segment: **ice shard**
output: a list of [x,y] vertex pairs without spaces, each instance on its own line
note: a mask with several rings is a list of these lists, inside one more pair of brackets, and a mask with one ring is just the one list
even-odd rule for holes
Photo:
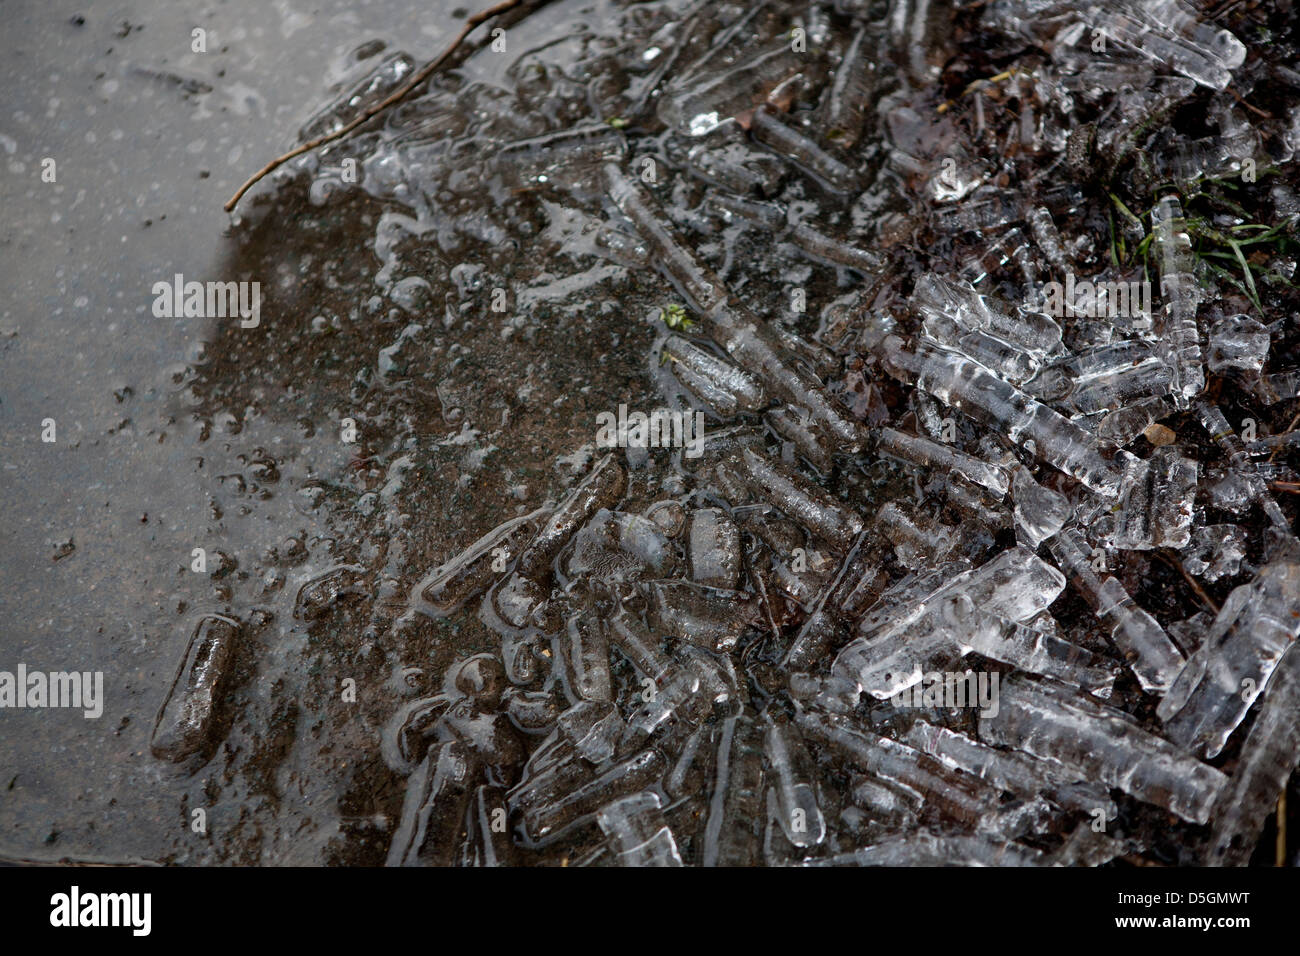
[[1154,617],[1136,604],[1118,580],[1108,574],[1103,579],[1095,569],[1085,543],[1076,532],[1066,528],[1049,541],[1048,548],[1075,587],[1089,603],[1100,620],[1111,628],[1111,639],[1123,654],[1144,688],[1149,691],[1164,692],[1169,689],[1184,664],[1183,658]]
[[1215,801],[1227,780],[1223,773],[1186,755],[1181,749],[1147,731],[1125,713],[1066,690],[1014,677],[1003,685],[998,715],[979,718],[979,737],[992,744],[1019,749],[1081,776],[1119,789],[1143,801],[1163,807],[1187,821],[1206,823]]
[[1283,560],[1264,566],[1254,580],[1235,589],[1223,605],[1203,645],[1192,656],[1157,709],[1169,737],[1190,750],[1203,751],[1209,758],[1217,755],[1267,684],[1281,657],[1300,632],[1300,564]]

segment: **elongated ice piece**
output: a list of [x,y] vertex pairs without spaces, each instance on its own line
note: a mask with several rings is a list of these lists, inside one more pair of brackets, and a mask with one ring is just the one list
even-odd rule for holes
[[1257,842],[1264,822],[1300,761],[1300,651],[1294,643],[1282,658],[1269,682],[1258,714],[1244,743],[1229,784],[1222,793],[1214,818],[1208,862],[1214,865],[1246,865]]
[[603,162],[622,159],[627,153],[627,140],[620,131],[604,123],[584,125],[548,133],[532,138],[506,144],[491,158],[490,167],[501,175],[506,185],[512,188],[525,188],[555,180],[561,185],[577,177],[589,182],[592,172]]
[[1252,581],[1233,590],[1219,612],[1204,643],[1189,660],[1157,710],[1170,738],[1191,750],[1203,750],[1209,758],[1217,755],[1268,682],[1282,655],[1300,633],[1300,564],[1282,561],[1266,565]]
[[767,399],[761,384],[752,375],[681,337],[673,336],[664,343],[663,352],[673,364],[673,370],[680,382],[723,417],[732,417],[739,411],[759,411],[767,405]]
[[870,278],[884,270],[885,262],[879,255],[852,243],[836,239],[804,223],[798,223],[790,227],[787,239],[810,257],[825,264],[851,268]]
[[652,634],[635,614],[621,606],[608,620],[607,629],[611,643],[645,676],[657,682],[665,678],[673,662],[660,648],[660,639]]
[[1179,407],[1185,409],[1205,388],[1197,322],[1197,309],[1200,299],[1200,288],[1194,273],[1195,260],[1180,201],[1176,195],[1168,194],[1160,199],[1152,211],[1153,250],[1159,269],[1161,295],[1165,302],[1162,326],[1157,329],[1170,355],[1173,374],[1173,397]]
[[530,806],[524,806],[518,790],[511,792],[511,806],[522,808],[523,833],[527,841],[536,847],[550,844],[574,829],[594,820],[596,813],[610,802],[653,786],[660,781],[668,769],[665,757],[656,749],[648,747],[575,786],[551,790]]
[[877,530],[893,544],[896,557],[902,565],[910,570],[916,570],[930,566],[946,557],[952,549],[960,545],[964,536],[961,529],[944,525],[893,500],[881,508],[877,517]]
[[789,842],[800,849],[820,844],[826,836],[826,826],[818,801],[815,786],[815,774],[811,759],[796,728],[786,722],[777,721],[768,716],[765,722],[765,753],[773,775],[778,804],[778,821]]
[[1090,413],[1123,407],[1140,400],[1168,394],[1172,388],[1172,375],[1169,365],[1145,343],[1127,340],[1096,347],[1043,369],[1025,388],[1039,399],[1075,413]]
[[919,795],[943,815],[971,826],[976,824],[1000,803],[998,791],[977,777],[949,767],[932,757],[906,745],[874,733],[849,717],[803,712],[796,717],[797,724],[807,735],[833,748],[854,764],[884,781]]
[[688,529],[688,555],[692,578],[696,583],[722,589],[734,589],[739,585],[742,560],[740,533],[735,523],[727,513],[717,508],[695,509],[691,514]]
[[1221,772],[1186,755],[1177,747],[1145,730],[1129,715],[1069,690],[1014,677],[1003,683],[998,715],[979,717],[979,736],[987,742],[1023,750],[1044,760],[1052,761],[1084,778],[1120,789],[1142,801],[1160,806],[1190,822],[1203,824],[1227,779]]
[[1129,464],[1118,502],[1113,513],[1113,524],[1106,542],[1115,548],[1147,550],[1164,547],[1180,549],[1189,544],[1197,477],[1197,463],[1160,448],[1149,460],[1132,459]]
[[1258,504],[1275,527],[1287,533],[1291,533],[1290,523],[1268,490],[1240,439],[1218,406],[1206,401],[1196,403],[1194,410],[1205,429],[1228,457],[1231,465],[1241,480],[1245,482],[1254,501]]
[[1094,569],[1084,542],[1075,531],[1066,528],[1048,542],[1049,550],[1102,622],[1111,628],[1111,639],[1123,654],[1145,691],[1164,693],[1169,689],[1183,666],[1183,658],[1168,636],[1152,616],[1137,605],[1118,580],[1108,574],[1103,580]]
[[679,867],[683,865],[673,834],[664,817],[658,795],[648,790],[613,801],[597,813],[597,821],[620,865],[639,867]]
[[937,835],[922,831],[825,858],[806,861],[805,865],[818,867],[833,866],[892,867],[912,866],[925,867],[1024,867],[1049,865],[1050,861],[1041,852],[1019,843],[1002,841],[991,836],[977,835],[967,836]]
[[918,280],[911,299],[911,307],[924,319],[947,317],[968,331],[982,330],[1013,346],[1031,354],[1040,362],[1061,349],[1061,328],[1054,320],[1045,314],[1014,308],[978,292],[971,284],[928,272]]
[[761,106],[754,111],[752,118],[752,130],[757,140],[786,158],[797,167],[812,174],[825,185],[838,192],[848,192],[860,186],[860,178],[856,172],[824,150],[806,136],[785,122],[770,107]]
[[886,343],[889,359],[904,368],[911,366],[916,370],[918,387],[975,419],[998,430],[1014,444],[1027,449],[1041,460],[1076,478],[1093,491],[1111,498],[1118,494],[1122,475],[1115,465],[1101,456],[1091,435],[1068,419],[991,374],[981,366],[959,355],[920,345],[913,357]]
[[[960,656],[978,644],[992,648],[1015,623],[1027,621],[1044,611],[1062,591],[1066,579],[1055,569],[1022,546],[1005,551],[976,570],[964,572],[946,581],[922,599],[913,602],[843,648],[832,665],[832,674],[857,681],[865,691],[882,700],[921,681],[926,661],[942,653]],[[864,629],[871,626],[870,618],[863,618]]]
[[1088,782],[1053,763],[1034,759],[1021,752],[998,750],[953,730],[917,721],[901,739],[917,750],[930,755],[957,769],[970,773],[1008,792],[1030,797],[1045,793],[1060,806],[1089,813],[1096,809],[1102,809],[1108,819],[1113,819],[1117,812],[1107,788]]
[[[813,668],[844,628],[843,622],[859,617],[878,597],[878,555],[867,546],[865,531],[854,543],[830,585],[822,591],[812,612],[792,642],[782,660],[782,667],[792,671]],[[853,681],[855,701],[858,685]]]
[[594,764],[600,764],[612,757],[625,729],[620,713],[611,701],[581,700],[558,716],[555,724],[562,737],[568,740],[582,758]]
[[386,866],[449,866],[469,811],[478,764],[471,750],[458,740],[431,744],[424,758],[408,779],[399,826],[390,845]]
[[756,727],[750,717],[736,716],[724,719],[718,748],[717,771],[703,837],[702,866],[751,866],[757,861],[764,789],[764,774],[761,748]]
[[967,638],[959,642],[963,653],[974,651],[987,658],[1012,665],[1022,670],[1054,678],[1103,699],[1109,698],[1113,688],[1116,673],[1101,659],[1079,646],[1062,639],[1051,630],[1039,628],[1036,620],[1030,624],[1019,624],[1007,631],[996,633],[981,629],[972,630]]
[[786,404],[766,413],[763,418],[777,435],[793,444],[795,452],[821,473],[828,473],[833,465],[833,448],[815,420],[806,410],[794,405]]
[[602,621],[583,610],[570,618],[567,625],[567,645],[565,649],[572,693],[579,699],[598,702],[612,701],[612,686],[609,655],[609,641]]
[[1130,405],[1119,408],[1105,416],[1097,425],[1097,440],[1111,446],[1121,448],[1131,443],[1153,423],[1172,414],[1176,409],[1173,399],[1165,395],[1158,395],[1137,401]]
[[500,787],[481,785],[475,789],[470,809],[472,836],[472,841],[465,865],[480,867],[502,867],[517,865],[513,841],[506,824],[506,809],[505,792]]
[[166,699],[160,709],[151,739],[151,753],[160,759],[179,761],[209,748],[233,662],[240,629],[239,620],[221,615],[208,614],[197,623]]
[[417,609],[424,610],[425,604],[439,616],[453,613],[489,587],[519,555],[526,543],[535,536],[549,510],[542,508],[531,513],[507,521],[480,538],[462,552],[433,571],[415,586],[414,592],[424,604],[416,604]]
[[962,354],[978,363],[1001,378],[1018,386],[1035,377],[1041,362],[1034,355],[981,330],[967,331],[946,316],[935,316],[925,320],[921,332],[923,338],[947,349]]
[[733,65],[721,70],[701,69],[699,65],[673,78],[664,89],[658,108],[660,119],[692,137],[705,135],[738,114],[753,108],[768,90],[800,72],[806,65],[805,57],[795,52],[788,38],[782,38],[762,46]]
[[846,551],[853,539],[865,527],[859,516],[819,487],[792,469],[746,448],[740,454],[750,483],[754,489],[771,503],[831,544]]
[[777,336],[757,315],[733,301],[719,279],[687,249],[672,227],[664,221],[649,193],[612,163],[603,167],[608,194],[620,211],[630,219],[650,245],[657,264],[702,313],[702,323],[709,336],[744,369],[759,378],[770,392],[782,399],[806,408],[848,454],[861,449],[863,429],[831,399],[822,385],[789,361]]
[[1040,205],[1029,211],[1027,218],[1035,242],[1056,274],[1064,276],[1072,270],[1064,248],[1060,234],[1048,209]]
[[1057,533],[1071,517],[1072,510],[1067,499],[1060,493],[1042,486],[1033,477],[1028,468],[1020,467],[1015,472],[1012,484],[1014,503],[1013,517],[1018,539],[1032,549],[1037,549],[1043,542]]
[[1006,471],[947,445],[922,437],[905,434],[892,428],[882,428],[878,434],[877,451],[908,462],[932,468],[953,471],[982,486],[1000,497],[1006,494],[1009,488]]
[[653,691],[650,699],[644,702],[629,716],[623,743],[624,750],[647,739],[674,718],[692,724],[705,717],[714,704],[732,700],[738,696],[737,682],[730,656],[712,655],[693,646],[680,649],[677,659]]
[[1097,30],[1116,43],[1135,50],[1155,63],[1168,65],[1178,72],[1207,87],[1222,90],[1232,81],[1232,71],[1245,60],[1245,47],[1228,30],[1219,30],[1200,24],[1187,8],[1170,0],[1146,0],[1146,2],[1124,4],[1118,8],[1097,6],[1090,8],[1085,20]]
[[865,25],[856,30],[850,43],[835,69],[833,80],[827,94],[826,109],[827,138],[842,148],[849,149],[856,145],[862,134],[867,118],[872,115],[874,105],[871,100],[876,70],[870,38],[875,35]]
[[493,595],[494,610],[506,624],[516,629],[526,627],[546,601],[545,591],[552,574],[552,562],[577,531],[603,508],[611,508],[623,497],[627,483],[626,472],[614,454],[609,454],[596,463],[591,472],[547,517],[520,557],[514,572]]

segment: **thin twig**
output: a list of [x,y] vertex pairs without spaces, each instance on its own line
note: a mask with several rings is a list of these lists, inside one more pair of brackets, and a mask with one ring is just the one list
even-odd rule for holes
[[1155,553],[1168,564],[1178,570],[1199,599],[1217,616],[1220,609],[1216,602],[1211,598],[1201,585],[1186,569],[1178,558],[1174,555],[1162,550]]
[[524,0],[506,0],[471,16],[465,21],[459,34],[441,54],[429,62],[404,85],[381,102],[369,108],[341,128],[302,144],[271,161],[247,180],[223,207],[229,213],[248,190],[263,178],[294,157],[301,155],[329,142],[342,138],[380,113],[404,99],[453,55],[473,30],[483,23],[521,5]]
[[[1300,422],[1300,413],[1297,413],[1285,430],[1284,434],[1293,431]],[[1268,460],[1271,464],[1281,449],[1281,445],[1280,447],[1274,449]]]

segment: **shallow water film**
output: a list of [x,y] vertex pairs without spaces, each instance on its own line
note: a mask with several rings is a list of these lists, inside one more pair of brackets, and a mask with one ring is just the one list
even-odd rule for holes
[[449,3],[286,3],[203,6],[125,3],[116,14],[61,2],[18,5],[4,43],[5,285],[0,348],[0,861],[18,863],[466,866],[1274,866],[1300,863],[1300,542],[1294,533],[1300,496],[1300,29],[1291,3],[848,0],[563,0],[502,3],[487,17]]

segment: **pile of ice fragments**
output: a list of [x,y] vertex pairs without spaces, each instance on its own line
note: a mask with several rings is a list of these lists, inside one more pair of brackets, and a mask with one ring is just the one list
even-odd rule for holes
[[[1300,544],[1293,534],[1290,403],[1300,392],[1286,246],[1272,260],[1211,269],[1203,235],[1250,236],[1248,214],[1290,237],[1300,210],[1287,173],[1300,131],[1300,74],[1177,0],[1094,4],[1004,0],[961,7],[895,2],[684,4],[671,20],[628,25],[626,72],[590,51],[582,84],[505,146],[498,141],[527,109],[505,110],[500,91],[450,84],[405,107],[375,139],[324,151],[314,190],[328,192],[349,149],[365,161],[364,188],[452,231],[453,196],[476,192],[576,211],[593,223],[586,252],[670,281],[680,311],[655,345],[656,401],[677,413],[707,413],[698,455],[632,434],[561,498],[505,523],[429,574],[412,592],[412,611],[436,617],[473,611],[501,637],[501,653],[462,660],[439,693],[393,716],[383,754],[408,787],[389,863],[526,863],[561,845],[568,863],[679,865],[1246,863],[1300,755]],[[410,68],[388,61],[348,103],[380,95]],[[479,147],[481,178],[437,171]],[[481,238],[507,231],[487,214],[464,218]],[[1282,91],[1262,107],[1245,102],[1266,87]]]

